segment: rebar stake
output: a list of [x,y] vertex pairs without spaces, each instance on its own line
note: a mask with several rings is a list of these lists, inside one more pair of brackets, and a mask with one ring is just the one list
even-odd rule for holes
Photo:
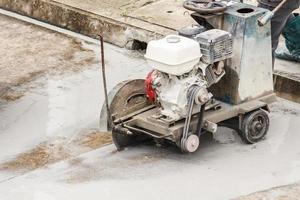
[[101,34],[99,34],[101,50],[101,57],[102,73],[102,77],[104,90],[105,100],[107,112],[107,120],[111,122],[112,124],[112,121],[109,107],[108,103],[108,99],[107,84],[106,80],[105,63],[104,46],[104,42],[103,35]]

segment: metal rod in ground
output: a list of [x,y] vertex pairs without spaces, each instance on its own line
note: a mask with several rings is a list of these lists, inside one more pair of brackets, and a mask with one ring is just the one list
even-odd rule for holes
[[99,34],[100,39],[101,53],[101,57],[102,77],[104,90],[105,100],[107,112],[107,117],[108,121],[111,121],[112,122],[109,106],[108,99],[107,84],[106,79],[105,62],[104,45],[104,40],[102,34]]

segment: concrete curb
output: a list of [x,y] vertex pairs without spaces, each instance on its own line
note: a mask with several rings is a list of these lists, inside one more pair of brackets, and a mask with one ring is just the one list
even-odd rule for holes
[[147,23],[139,21],[135,23],[131,20],[132,23],[127,23],[103,16],[99,15],[83,10],[69,6],[50,0],[24,0],[20,1],[14,0],[0,0],[0,8],[33,18],[50,24],[76,32],[93,38],[97,38],[99,33],[102,33],[106,42],[122,47],[124,47],[129,41],[134,40],[145,42],[152,39],[157,38],[162,36],[164,31],[168,32],[173,30],[160,27],[156,27],[161,32],[155,32],[155,26],[153,24],[146,26]]
[[279,71],[275,71],[274,74],[274,87],[277,95],[282,98],[298,103],[300,103],[300,77],[290,75],[290,74],[285,72]]

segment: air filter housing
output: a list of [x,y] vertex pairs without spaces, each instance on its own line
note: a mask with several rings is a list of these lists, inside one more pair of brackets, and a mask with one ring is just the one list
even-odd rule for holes
[[203,54],[202,58],[201,58],[203,62],[210,64],[212,64],[216,62],[230,58],[233,54],[233,40],[231,35],[229,32],[218,29],[211,29],[211,30],[198,34],[195,39],[199,42],[201,51],[202,55]]

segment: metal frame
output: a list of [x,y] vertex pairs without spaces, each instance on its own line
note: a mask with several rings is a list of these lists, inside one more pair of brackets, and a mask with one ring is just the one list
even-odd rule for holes
[[[156,107],[145,111],[145,110],[136,115],[128,117],[126,120],[119,124],[125,128],[136,133],[141,133],[146,134],[152,137],[160,139],[167,139],[172,141],[176,143],[180,140],[184,125],[184,119],[177,122],[168,124],[168,123],[163,122],[159,119],[155,119],[151,117],[157,114],[159,108]],[[240,117],[248,113],[261,108],[268,111],[268,104],[276,101],[276,96],[274,93],[254,100],[249,101],[238,105],[233,105],[222,102],[220,102],[221,108],[217,110],[210,109],[205,111],[204,116],[204,124],[206,122],[219,123],[226,120],[236,117]],[[198,119],[197,113],[193,115],[191,122],[190,129],[192,132],[196,132]],[[125,117],[122,119],[126,119],[126,115]]]

